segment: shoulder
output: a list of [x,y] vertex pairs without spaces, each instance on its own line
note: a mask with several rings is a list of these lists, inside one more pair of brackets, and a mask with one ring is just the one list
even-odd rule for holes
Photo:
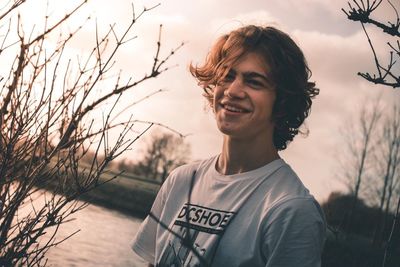
[[182,165],[173,170],[167,179],[167,182],[173,183],[179,180],[179,182],[183,182],[186,180],[190,180],[193,176],[195,173],[207,171],[210,167],[212,167],[215,160],[216,156],[203,160],[200,160],[194,161],[190,163]]
[[310,220],[319,221],[325,225],[325,216],[319,204],[304,185],[298,176],[288,164],[286,164],[276,172],[273,179],[271,179],[271,183],[269,184],[270,190],[265,196],[264,203],[264,209],[265,219],[269,222],[276,221],[280,221],[281,218],[304,221]]
[[309,243],[314,249],[318,248],[322,248],[326,234],[326,222],[324,214],[318,202],[312,197],[305,197],[289,198],[281,201],[272,208],[264,219],[262,231],[265,242],[272,246],[280,240],[287,245],[298,241]]
[[195,161],[191,163],[182,165],[174,169],[169,175],[162,185],[157,195],[155,203],[160,203],[159,205],[164,207],[169,201],[170,199],[174,200],[170,203],[175,203],[174,206],[178,202],[178,198],[184,196],[186,197],[188,191],[192,187],[195,180],[195,176],[197,172],[206,169],[210,165],[214,158],[210,158],[210,159]]
[[315,231],[321,237],[325,236],[326,228],[326,221],[324,213],[321,207],[314,197],[309,192],[301,183],[298,188],[282,194],[281,197],[275,199],[265,211],[265,215],[263,219],[263,226],[264,232],[268,235],[286,232],[290,233],[293,232],[298,233],[302,231],[309,232]]
[[268,266],[291,266],[295,263],[299,266],[320,266],[322,249],[324,244],[326,233],[326,222],[322,211],[318,204],[313,197],[293,197],[279,201],[269,212],[265,219],[262,230],[262,250],[265,256],[268,260]]
[[216,156],[203,160],[199,160],[186,164],[180,166],[176,168],[171,172],[166,180],[162,186],[161,190],[169,192],[172,190],[178,190],[186,188],[192,183],[195,176],[197,174],[200,172],[206,172],[212,166]]
[[274,172],[267,180],[263,188],[265,208],[270,209],[281,205],[285,203],[290,203],[298,201],[302,201],[302,199],[313,199],[313,198],[308,189],[304,185],[298,176],[288,164],[284,163],[281,167]]
[[278,176],[279,181],[277,181],[277,186],[282,188],[287,194],[288,195],[294,197],[303,196],[307,196],[309,195],[309,191],[304,185],[299,177],[293,169],[286,162],[281,169],[278,170],[276,175]]
[[324,215],[322,210],[319,204],[312,195],[308,195],[310,196],[305,196],[289,197],[281,200],[276,203],[269,211],[270,217],[275,218],[279,216],[283,216],[287,218],[296,217],[307,219],[307,218],[311,219],[324,220]]

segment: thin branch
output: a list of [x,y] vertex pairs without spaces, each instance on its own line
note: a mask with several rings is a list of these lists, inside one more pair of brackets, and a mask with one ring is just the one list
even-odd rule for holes
[[400,33],[399,29],[400,23],[398,19],[395,23],[390,23],[387,25],[371,18],[370,17],[371,13],[377,9],[383,0],[379,0],[379,2],[375,1],[370,5],[368,0],[367,5],[365,5],[363,0],[353,0],[353,3],[356,4],[357,8],[353,7],[348,1],[349,10],[341,9],[346,15],[348,19],[354,21],[358,21],[362,23],[370,23],[383,30],[383,32],[390,34],[390,35],[400,37]]
[[[383,85],[390,86],[394,88],[400,87],[400,76],[393,73],[394,66],[396,62],[393,57],[393,51],[390,52],[390,58],[386,68],[380,63],[373,44],[364,24],[370,23],[381,29],[386,33],[393,36],[400,37],[399,29],[400,25],[399,13],[393,4],[388,0],[389,3],[395,12],[396,16],[396,22],[394,23],[388,22],[389,26],[370,18],[371,14],[381,5],[383,0],[374,0],[371,4],[369,0],[366,1],[366,4],[364,0],[353,0],[352,3],[348,2],[349,10],[341,9],[345,13],[349,20],[359,21],[366,36],[370,47],[372,51],[375,64],[377,71],[377,75],[366,72],[366,73],[359,72],[358,75],[370,82]],[[397,42],[399,49],[396,49],[388,42],[389,47],[395,52],[397,56],[400,56],[400,47],[398,40]],[[389,82],[386,78],[392,79]]]

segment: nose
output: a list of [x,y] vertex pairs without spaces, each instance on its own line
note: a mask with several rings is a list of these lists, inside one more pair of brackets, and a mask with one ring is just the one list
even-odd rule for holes
[[241,79],[238,77],[236,77],[227,87],[224,92],[224,96],[225,95],[231,98],[243,98],[245,97],[245,93],[242,79]]

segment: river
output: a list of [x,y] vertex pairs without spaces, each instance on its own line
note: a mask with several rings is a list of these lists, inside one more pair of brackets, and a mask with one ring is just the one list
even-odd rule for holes
[[79,229],[79,232],[64,242],[52,248],[47,252],[48,262],[47,266],[62,267],[82,266],[89,267],[109,266],[116,267],[140,267],[148,265],[135,255],[130,248],[130,243],[142,220],[124,215],[124,214],[101,207],[93,205],[89,206],[73,215],[76,219],[61,226],[57,238],[59,240],[69,235]]

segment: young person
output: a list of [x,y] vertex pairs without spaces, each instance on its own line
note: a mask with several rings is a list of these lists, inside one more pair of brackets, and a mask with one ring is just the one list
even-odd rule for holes
[[319,91],[313,82],[309,82],[310,72],[301,50],[288,35],[274,28],[250,25],[237,29],[222,37],[215,43],[202,66],[190,66],[191,73],[198,81],[213,110],[218,128],[224,137],[221,154],[206,160],[182,166],[174,170],[160,189],[149,216],[144,220],[134,240],[132,247],[135,252],[152,265],[159,266],[296,266],[320,266],[326,225],[321,208],[288,164],[279,156],[278,151],[283,150],[299,131],[300,127],[310,111],[313,98]]

